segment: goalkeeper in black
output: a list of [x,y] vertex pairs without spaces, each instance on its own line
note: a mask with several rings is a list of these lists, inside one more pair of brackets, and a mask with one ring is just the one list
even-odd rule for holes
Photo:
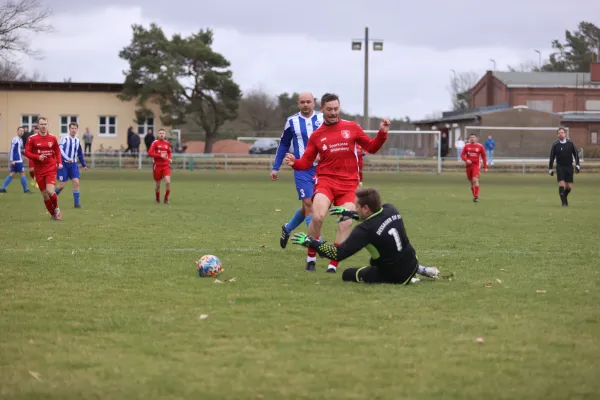
[[420,266],[414,249],[408,239],[402,218],[396,208],[390,204],[382,205],[379,193],[374,188],[357,189],[355,203],[358,211],[350,211],[340,207],[335,207],[330,210],[330,215],[340,216],[338,222],[351,218],[363,221],[353,229],[349,237],[343,242],[337,246],[325,243],[308,236],[304,233],[297,233],[292,238],[292,243],[297,244],[314,249],[322,257],[334,260],[341,261],[355,254],[365,247],[371,255],[369,266],[358,268],[348,268],[343,271],[342,280],[352,282],[403,284],[410,284],[416,273],[432,278],[436,278],[440,275],[438,268]]
[[552,145],[549,163],[549,175],[554,176],[554,162],[556,159],[556,171],[559,188],[559,194],[563,207],[568,206],[568,196],[572,189],[573,183],[573,159],[575,159],[575,169],[576,173],[580,173],[580,162],[577,150],[575,145],[571,140],[567,139],[565,129],[561,127],[557,130],[558,140]]

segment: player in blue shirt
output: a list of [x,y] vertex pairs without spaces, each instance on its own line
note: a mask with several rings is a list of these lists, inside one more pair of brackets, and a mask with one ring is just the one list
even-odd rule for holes
[[59,145],[62,157],[63,168],[58,170],[57,178],[59,182],[56,191],[56,195],[60,194],[68,180],[72,181],[74,204],[74,208],[81,208],[80,199],[79,183],[80,175],[79,167],[77,162],[77,158],[85,171],[88,168],[85,162],[80,140],[76,137],[78,129],[78,124],[72,121],[69,125],[69,135],[61,138]]
[[[308,140],[312,133],[320,127],[323,122],[323,114],[314,112],[315,103],[313,95],[308,92],[304,92],[299,95],[298,101],[298,105],[300,112],[289,117],[286,122],[277,151],[275,159],[270,176],[273,181],[278,180],[278,173],[285,156],[289,152],[291,144],[293,143],[293,152],[296,159],[301,158],[307,145]],[[285,248],[289,239],[291,232],[299,226],[305,221],[307,226],[311,223],[312,201],[314,187],[315,165],[307,171],[294,171],[294,178],[299,198],[302,202],[302,207],[298,209],[290,221],[286,224],[282,225],[282,234],[280,240],[281,247]]]
[[7,193],[6,188],[11,182],[16,172],[21,174],[21,178],[20,180],[25,193],[31,193],[28,189],[27,184],[27,180],[25,176],[25,172],[23,158],[23,142],[24,128],[20,126],[17,130],[17,136],[14,137],[11,142],[11,147],[9,156],[10,166],[10,172],[0,188],[0,193]]

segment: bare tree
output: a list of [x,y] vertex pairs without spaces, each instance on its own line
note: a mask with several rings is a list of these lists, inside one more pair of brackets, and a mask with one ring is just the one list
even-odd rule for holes
[[469,90],[480,80],[480,75],[473,71],[468,72],[454,73],[450,80],[450,84],[448,89],[451,95],[452,105],[453,110],[465,110],[471,108]]
[[535,72],[539,71],[539,67],[534,61],[528,60],[530,61],[523,62],[518,65],[519,66],[514,66],[508,65],[507,68],[509,72]]
[[0,81],[43,81],[46,79],[37,71],[35,71],[31,74],[29,74],[24,71],[15,63],[5,60],[0,62]]
[[37,58],[41,58],[42,51],[32,48],[27,36],[31,34],[49,32],[53,30],[52,26],[46,23],[51,14],[51,10],[43,6],[39,0],[21,0],[15,1],[9,0],[0,6],[0,57],[6,60],[16,53],[24,54],[31,57]]
[[243,96],[240,102],[240,110],[239,115],[240,121],[246,125],[259,136],[277,123],[281,123],[278,119],[278,102],[276,97],[272,96],[261,89],[254,89]]

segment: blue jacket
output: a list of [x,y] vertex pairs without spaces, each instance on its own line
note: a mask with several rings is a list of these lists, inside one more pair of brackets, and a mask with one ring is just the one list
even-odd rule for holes
[[495,141],[492,139],[488,139],[485,141],[485,145],[484,145],[486,150],[494,150],[496,145]]

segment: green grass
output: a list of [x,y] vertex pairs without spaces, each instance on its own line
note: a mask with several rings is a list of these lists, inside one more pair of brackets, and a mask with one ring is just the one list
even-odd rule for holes
[[[22,195],[18,181],[11,183],[8,194],[0,196],[2,228],[0,235],[0,397],[11,399],[392,399],[593,399],[600,393],[600,334],[599,211],[600,176],[578,174],[568,209],[560,208],[555,179],[548,176],[485,174],[482,178],[481,203],[473,204],[464,174],[366,174],[366,184],[379,188],[385,200],[399,207],[421,262],[455,274],[453,281],[423,281],[410,287],[352,285],[324,272],[325,260],[319,261],[317,274],[304,272],[304,251],[291,244],[283,251],[278,244],[281,226],[299,205],[289,171],[276,183],[269,181],[266,173],[175,173],[171,206],[155,205],[150,172],[84,172],[81,210],[73,210],[69,184],[60,199],[64,220],[50,221],[39,195]],[[195,261],[203,254],[218,254],[225,266],[221,279],[235,278],[233,283],[215,284],[213,279],[196,277]],[[342,263],[339,268],[364,265],[368,257],[365,251]],[[326,222],[325,238],[331,240],[335,227],[333,217]]]

